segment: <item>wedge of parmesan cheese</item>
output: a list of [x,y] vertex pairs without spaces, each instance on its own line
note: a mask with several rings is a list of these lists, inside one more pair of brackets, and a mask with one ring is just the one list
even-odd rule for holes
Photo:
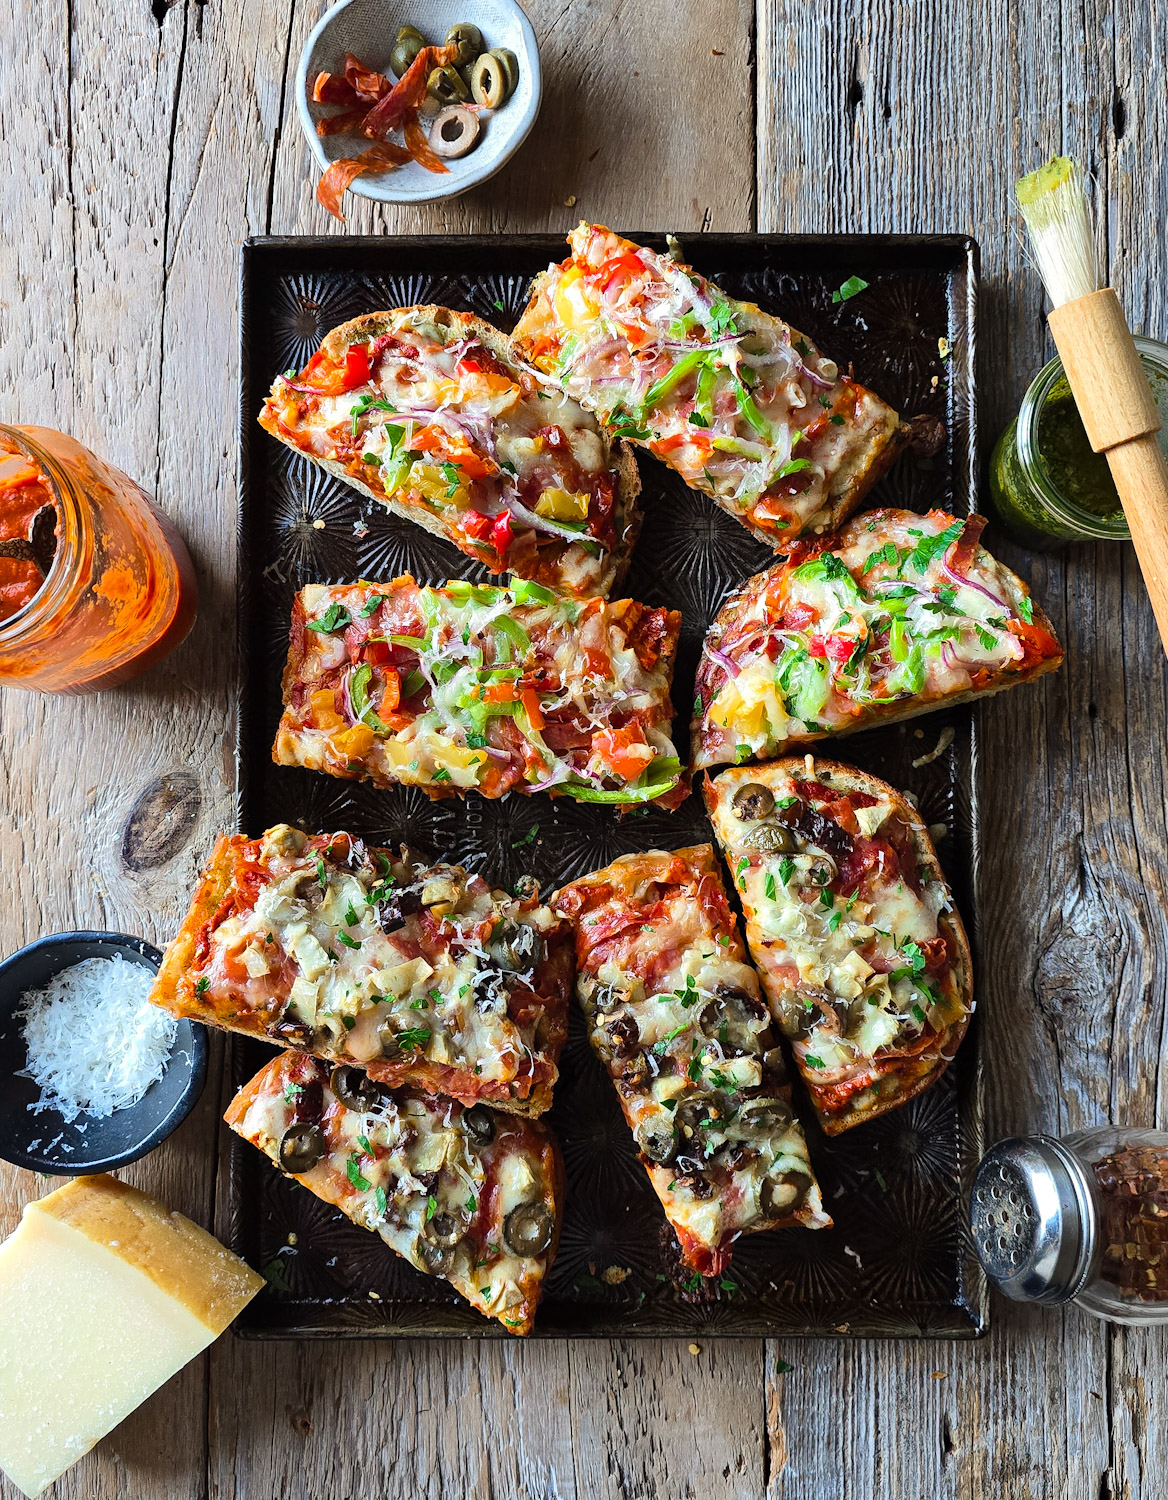
[[108,1176],[80,1177],[28,1206],[17,1229],[0,1246],[0,1467],[25,1495],[35,1497],[222,1332],[265,1283],[263,1279],[198,1226],[139,1191]]

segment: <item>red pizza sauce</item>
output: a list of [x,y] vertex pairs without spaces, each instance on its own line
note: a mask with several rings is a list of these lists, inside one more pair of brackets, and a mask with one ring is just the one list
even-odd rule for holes
[[[46,507],[52,509],[55,521],[56,511],[53,493],[43,472],[35,462],[23,453],[7,435],[0,433],[0,541],[27,542],[32,533],[34,517]],[[30,557],[0,555],[0,621],[8,619],[32,600],[42,587],[45,577],[37,561]]]

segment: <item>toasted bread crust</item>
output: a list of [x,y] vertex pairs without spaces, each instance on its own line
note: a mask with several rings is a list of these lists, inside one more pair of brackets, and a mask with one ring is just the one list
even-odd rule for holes
[[[963,1014],[936,1036],[935,1042],[920,1056],[901,1059],[892,1056],[878,1078],[878,1084],[891,1077],[899,1081],[896,1091],[858,1105],[849,1100],[840,1111],[830,1112],[822,1108],[816,1087],[803,1076],[824,1133],[836,1135],[898,1108],[934,1084],[948,1066],[967,1031],[974,1001],[972,959],[967,935],[959,914],[953,906],[938,915],[938,929],[954,943],[953,963]],[[815,776],[830,778],[832,786],[844,791],[863,792],[889,802],[912,835],[917,860],[933,880],[948,888],[941,866],[923,819],[904,795],[879,778],[840,761],[814,759]],[[785,777],[805,775],[805,756],[792,756],[764,764],[731,769],[704,779],[703,794],[712,819],[718,806],[729,804],[737,788],[748,782],[771,785]],[[753,910],[745,903],[748,942],[763,980],[764,991],[772,998],[772,981],[759,954],[766,950]],[[730,860],[730,850],[723,847],[724,856]]]
[[[503,364],[512,365],[513,354],[509,340],[502,332],[480,318],[432,304],[366,313],[331,330],[321,344],[321,350],[331,359],[342,357],[347,345],[411,326],[420,319],[455,331],[461,337],[476,338]],[[555,585],[577,592],[607,596],[626,574],[643,518],[637,502],[640,490],[639,472],[630,447],[623,442],[609,443],[608,459],[615,464],[617,479],[614,522],[618,540],[594,586],[577,590],[566,581]],[[281,443],[352,488],[386,508],[393,515],[415,523],[482,563],[482,553],[454,538],[439,518],[423,506],[411,504],[372,486],[354,474],[341,461],[312,453],[297,445],[281,429],[269,406],[278,389],[275,384],[258,418],[259,424]],[[550,582],[545,576],[536,581]]]

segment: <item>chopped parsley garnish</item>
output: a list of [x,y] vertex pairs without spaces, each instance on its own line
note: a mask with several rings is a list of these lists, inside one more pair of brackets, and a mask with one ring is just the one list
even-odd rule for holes
[[449,781],[451,777],[450,771],[446,768],[438,768],[433,774],[431,779],[435,782],[440,782]]
[[905,567],[911,567],[916,573],[924,573],[935,557],[943,553],[959,538],[965,527],[964,520],[957,520],[938,535],[922,535],[906,560]]
[[880,563],[885,562],[894,567],[898,566],[901,560],[900,550],[892,542],[888,542],[871,554],[863,565],[861,572],[865,574]]
[[431,1193],[427,1198],[427,1204],[425,1218],[427,1223],[433,1219],[437,1211],[437,1198]]
[[701,1057],[695,1054],[692,1058],[687,1070],[687,1074],[691,1081],[697,1081],[701,1073]]
[[465,1205],[468,1212],[474,1214],[477,1210],[477,1199],[471,1194],[467,1199]]
[[345,918],[346,925],[352,926],[357,925],[360,919],[356,913],[351,901],[347,904]]
[[355,940],[346,933],[342,931],[338,931],[337,935],[338,941],[351,950],[356,950],[360,949],[362,945],[360,940]]
[[522,837],[512,842],[512,848],[520,848],[533,844],[538,835],[540,825],[536,822]]
[[742,856],[739,860],[735,870],[735,878],[741,890],[745,890],[745,882],[742,877],[744,871],[750,866],[750,859],[746,856]]
[[775,1360],[775,1368],[776,1372],[781,1374],[790,1373],[794,1370],[794,1366],[788,1362],[782,1359]]
[[367,1136],[363,1134],[359,1134],[357,1138],[359,1144],[367,1155],[373,1157],[373,1149]]
[[776,896],[776,885],[773,873],[767,872],[764,882],[764,893],[767,899],[774,900]]
[[374,614],[382,603],[386,602],[387,596],[380,594],[375,594],[367,602],[360,611],[361,618],[368,618]]
[[349,626],[352,622],[352,618],[347,608],[335,601],[318,620],[309,623],[307,628],[319,633],[334,633]]
[[328,879],[326,868],[323,859],[318,857],[315,862],[315,870],[318,883],[322,891],[327,889]]
[[814,1069],[823,1069],[825,1065],[822,1059],[812,1054],[806,1054],[804,1060],[807,1065]]
[[887,1191],[887,1183],[882,1173],[879,1169],[875,1169],[873,1174],[882,1191]]
[[839,414],[832,414],[829,419],[833,425],[841,426],[845,424],[845,417]]
[[686,1022],[670,1031],[653,1046],[652,1050],[655,1056],[660,1057],[666,1052],[668,1044],[690,1028]]
[[344,1026],[346,1030],[353,1030],[356,1025],[356,1020],[353,1016],[345,1015],[341,1017]]
[[835,911],[829,920],[828,925],[829,931],[835,932],[841,924],[843,913],[839,911]]
[[350,1157],[346,1162],[346,1173],[351,1184],[359,1191],[369,1191],[372,1185],[369,1181],[361,1172],[358,1162]]
[[376,1209],[380,1217],[386,1218],[388,1205],[387,1198],[384,1188],[379,1185],[375,1190],[374,1196]]
[[854,297],[869,287],[869,282],[855,275],[851,275],[843,282],[839,288],[832,293],[832,304],[842,303]]
[[1032,601],[1029,596],[1024,596],[1019,600],[1018,607],[1018,613],[1025,623],[1033,623],[1033,606]]
[[911,1007],[912,1014],[919,1024],[924,1025],[926,1021],[926,1016],[922,1007],[915,1002]]
[[495,299],[492,304],[495,309],[501,312],[505,310],[503,301]]
[[399,1049],[403,1051],[422,1049],[430,1041],[431,1031],[426,1028],[409,1028],[397,1034],[394,1039]]
[[723,1277],[719,1282],[719,1288],[723,1291],[729,1294],[735,1293],[738,1289],[738,1284],[732,1280]]
[[409,1008],[419,1010],[426,1008],[427,1003],[427,997],[422,995],[412,1002]]
[[206,993],[209,987],[210,981],[208,976],[203,976],[197,982],[195,986],[195,994],[200,996]]
[[795,868],[794,860],[788,856],[784,856],[779,863],[779,875],[781,880],[784,885],[788,884]]
[[293,1082],[287,1084],[283,1092],[283,1097],[286,1104],[293,1105],[298,1097],[304,1090],[303,1085]]
[[693,1007],[700,997],[697,989],[695,977],[691,974],[687,974],[684,988],[673,990],[674,997],[679,1000],[684,1008],[688,1009]]
[[992,651],[996,649],[997,645],[997,639],[992,633],[980,625],[976,625],[975,628],[979,641],[985,650]]

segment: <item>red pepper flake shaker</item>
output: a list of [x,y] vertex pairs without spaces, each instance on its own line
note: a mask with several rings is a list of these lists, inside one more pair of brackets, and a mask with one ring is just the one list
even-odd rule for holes
[[973,1185],[970,1219],[974,1247],[990,1279],[1008,1298],[1051,1305],[1073,1302],[1099,1317],[1130,1324],[1168,1323],[1168,1133],[1107,1126],[1056,1139],[1046,1136],[1007,1139],[995,1145],[978,1166]]

